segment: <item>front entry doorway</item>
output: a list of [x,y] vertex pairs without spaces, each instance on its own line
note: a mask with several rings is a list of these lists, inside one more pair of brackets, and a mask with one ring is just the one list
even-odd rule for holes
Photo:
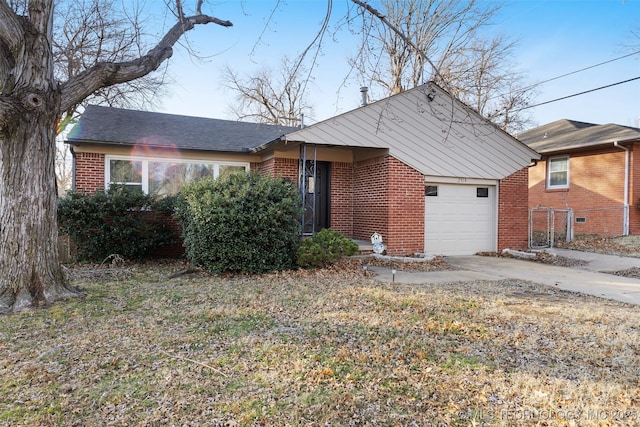
[[324,228],[329,227],[329,184],[330,162],[315,161],[315,173],[314,175],[313,161],[306,161],[305,174],[305,184],[303,188],[305,194],[303,195],[304,207],[303,235],[312,235]]

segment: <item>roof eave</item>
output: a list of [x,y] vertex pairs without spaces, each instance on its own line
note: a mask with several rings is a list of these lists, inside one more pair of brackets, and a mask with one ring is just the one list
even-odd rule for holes
[[287,138],[287,135],[283,135],[275,139],[266,143],[260,145],[249,150],[252,154],[256,154],[262,151],[270,149],[275,149],[281,145],[289,146],[289,147],[297,144],[301,144],[306,143],[306,141],[298,140],[291,140]]
[[604,147],[612,146],[614,144],[631,144],[635,143],[640,142],[640,138],[622,139],[616,139],[614,138],[609,140],[585,144],[579,144],[565,145],[561,147],[557,147],[546,149],[537,149],[538,153],[545,155],[548,154],[564,152],[572,152],[584,150],[590,150],[599,148]]
[[[73,146],[78,146],[97,145],[107,147],[134,147],[138,144],[127,142],[116,142],[110,141],[108,142],[102,141],[84,140],[74,139],[68,139],[63,142]],[[176,150],[183,151],[200,151],[226,153],[253,153],[253,149],[244,147],[236,150],[226,149],[210,149],[195,147],[181,147]],[[145,144],[145,146],[154,149],[167,149],[168,145],[163,145]]]

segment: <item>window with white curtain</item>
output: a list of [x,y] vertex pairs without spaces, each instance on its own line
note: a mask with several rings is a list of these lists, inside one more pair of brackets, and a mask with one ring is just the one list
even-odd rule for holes
[[547,176],[547,188],[551,189],[556,188],[569,188],[569,156],[564,156],[562,157],[556,157],[548,159]]

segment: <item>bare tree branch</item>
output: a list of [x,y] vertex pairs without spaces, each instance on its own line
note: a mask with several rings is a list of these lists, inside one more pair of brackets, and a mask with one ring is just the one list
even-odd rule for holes
[[99,63],[66,82],[61,88],[61,104],[63,111],[76,104],[100,88],[137,79],[157,69],[163,61],[171,57],[173,53],[173,47],[180,37],[197,25],[202,25],[210,23],[226,27],[232,26],[232,22],[205,15],[196,15],[185,18],[183,22],[178,22],[172,27],[158,44],[145,55],[135,60],[116,63]]
[[[386,18],[386,16],[365,2],[358,0],[351,0],[356,4],[366,10],[381,21],[381,22],[403,40],[406,45],[410,46],[419,57],[430,64],[434,73],[438,74],[439,72],[437,68],[422,49],[411,40],[399,29]],[[396,81],[393,87],[399,88],[402,86]],[[393,49],[396,53],[398,51],[397,47]],[[398,57],[396,56],[393,60],[398,60]],[[398,93],[397,91],[392,93]]]
[[[502,128],[512,130],[523,126],[528,120],[525,114],[518,113],[529,102],[535,86],[527,88],[522,83],[524,75],[514,70],[509,61],[514,44],[501,37],[496,37],[488,41],[481,39],[481,31],[500,8],[500,4],[481,5],[475,0],[382,0],[386,13],[381,12],[362,0],[350,0],[372,17],[367,27],[367,20],[363,19],[363,44],[358,57],[351,60],[351,64],[373,84],[377,85],[385,91],[384,96],[401,92],[424,83],[429,78]],[[424,67],[428,62],[432,72],[425,72]]]
[[284,57],[281,62],[278,73],[266,67],[256,72],[245,79],[241,78],[238,73],[227,67],[225,71],[224,78],[226,85],[236,93],[236,103],[230,106],[231,110],[239,120],[244,120],[281,125],[294,126],[298,125],[301,115],[311,115],[312,107],[307,104],[304,97],[305,89],[309,77],[301,78],[299,76],[306,73],[306,69],[297,63],[293,64],[288,58]]
[[[144,53],[142,24],[144,19],[141,9],[129,10],[121,10],[114,7],[115,0],[64,0],[64,12],[57,8],[53,42],[55,76],[58,81],[67,81],[99,63],[125,62],[139,57]],[[154,106],[164,92],[167,81],[166,73],[151,73],[140,78],[119,84],[101,88],[79,103],[64,110],[64,116],[74,116],[78,108],[89,103],[129,108],[147,109]]]
[[6,0],[0,0],[0,41],[5,49],[11,52],[15,52],[20,45],[20,42],[24,39],[22,27],[19,19],[15,13],[6,2]]

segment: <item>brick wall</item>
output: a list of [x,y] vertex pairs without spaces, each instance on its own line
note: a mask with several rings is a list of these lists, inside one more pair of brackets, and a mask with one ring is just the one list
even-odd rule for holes
[[387,231],[388,227],[388,201],[387,197],[388,187],[388,156],[383,156],[355,163],[353,173],[353,237],[357,239],[369,240],[371,235],[375,232],[382,234],[384,239],[388,239]]
[[272,158],[260,163],[252,163],[250,167],[252,170],[256,170],[265,175],[274,178],[280,176],[291,180],[292,182],[297,184],[298,180],[298,159],[282,158]]
[[630,156],[630,165],[629,202],[630,206],[629,211],[629,234],[636,235],[640,234],[640,144],[633,144]]
[[[625,167],[625,152],[618,148],[608,148],[569,156],[569,168],[570,184],[568,189],[546,189],[547,160],[541,160],[536,166],[529,169],[529,208],[541,206],[557,209],[571,209],[575,212],[573,226],[575,235],[586,234],[619,235],[623,233],[624,175]],[[639,219],[634,206],[630,210],[634,226],[630,228],[640,231],[637,226]],[[630,201],[635,207],[635,199],[639,198],[630,191]],[[585,218],[586,222],[582,223],[575,222],[576,217]]]
[[[424,181],[423,176],[411,168],[390,156],[382,156],[353,164],[348,162],[332,162],[330,178],[330,224],[332,228],[350,237],[367,240],[375,232],[381,233],[389,249],[388,254],[400,255],[422,252],[424,248]],[[76,189],[91,192],[104,188],[105,154],[87,153],[76,153]],[[273,158],[264,161],[251,163],[250,168],[271,177],[281,176],[297,183],[298,177],[298,159]]]
[[388,249],[387,253],[391,255],[407,255],[424,251],[424,179],[421,174],[391,156],[383,156],[356,163],[354,167],[353,226],[353,237],[368,240],[375,231],[381,234]]
[[352,236],[354,231],[353,228],[354,224],[353,185],[353,167],[352,163],[344,162],[332,162],[330,168],[330,227],[346,236]]
[[84,191],[91,193],[105,188],[105,155],[97,153],[81,153],[75,153],[75,191]]
[[261,174],[268,176],[273,176],[273,169],[275,164],[274,159],[269,159],[262,162],[250,162],[250,171],[256,171]]
[[526,167],[500,181],[499,187],[498,204],[498,251],[507,248],[518,250],[522,250],[528,247],[529,230],[528,215],[528,191],[527,193],[529,171]]
[[408,255],[424,251],[425,198],[424,193],[425,189],[424,176],[412,168],[392,157],[388,157],[389,171],[388,179],[389,201],[389,212],[387,246],[391,248],[388,252],[393,255]]

